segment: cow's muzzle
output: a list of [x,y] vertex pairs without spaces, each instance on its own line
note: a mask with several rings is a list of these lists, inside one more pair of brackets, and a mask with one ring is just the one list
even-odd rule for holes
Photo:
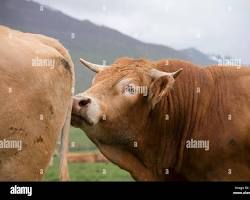
[[100,110],[99,106],[96,100],[95,99],[88,96],[82,95],[77,95],[73,97],[72,117],[71,124],[74,126],[84,125],[86,124],[90,126],[97,124],[99,122]]

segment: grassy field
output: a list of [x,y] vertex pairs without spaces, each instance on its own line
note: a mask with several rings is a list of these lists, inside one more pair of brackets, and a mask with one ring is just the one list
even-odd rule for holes
[[[71,181],[133,181],[132,177],[127,172],[123,170],[111,163],[69,163],[69,172]],[[92,151],[98,152],[95,146],[80,129],[71,128],[70,137],[70,151],[79,152],[89,151],[94,152]],[[54,156],[54,160],[53,165],[49,167],[45,175],[44,180],[47,181],[58,181],[59,176],[58,172],[59,166],[59,160],[58,156]]]

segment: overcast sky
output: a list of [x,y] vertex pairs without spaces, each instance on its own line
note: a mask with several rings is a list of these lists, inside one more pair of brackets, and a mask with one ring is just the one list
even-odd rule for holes
[[215,53],[229,55],[242,60],[242,62],[250,64],[250,0],[157,0],[34,0],[57,9],[69,15],[79,19],[88,19],[93,22],[100,25],[105,25],[120,31],[142,41],[170,46],[177,49],[181,49],[190,47],[194,47],[206,53]]

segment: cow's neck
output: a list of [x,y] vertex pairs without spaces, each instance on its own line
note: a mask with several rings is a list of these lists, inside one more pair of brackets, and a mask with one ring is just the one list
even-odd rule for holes
[[[153,173],[163,179],[173,179],[173,180],[185,178],[185,174],[182,174],[182,164],[183,159],[186,154],[184,154],[185,146],[187,140],[193,137],[193,133],[199,128],[202,117],[205,113],[210,101],[209,100],[210,96],[209,93],[212,88],[212,84],[211,77],[205,70],[197,68],[192,68],[185,72],[176,80],[174,88],[165,97],[155,108],[150,114],[147,131],[148,129],[148,141],[145,141],[147,152],[145,155],[152,160],[145,161],[151,165],[152,174]],[[145,156],[144,159],[148,160]]]

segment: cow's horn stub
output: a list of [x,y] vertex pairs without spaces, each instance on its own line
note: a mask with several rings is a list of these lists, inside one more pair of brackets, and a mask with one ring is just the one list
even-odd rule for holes
[[102,65],[98,65],[87,61],[81,58],[80,57],[80,62],[85,66],[94,72],[98,73],[99,72],[103,70],[104,68],[104,66]]
[[175,79],[183,70],[183,68],[181,68],[175,72],[172,72],[172,75]]

